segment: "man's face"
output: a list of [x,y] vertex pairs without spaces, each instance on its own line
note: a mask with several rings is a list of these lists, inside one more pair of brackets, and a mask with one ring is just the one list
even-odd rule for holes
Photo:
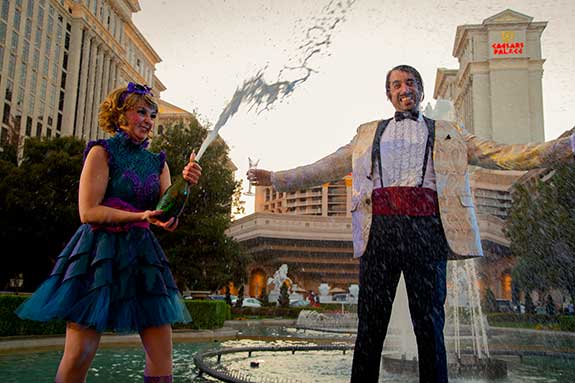
[[421,90],[419,89],[419,85],[414,75],[408,72],[397,70],[391,72],[389,80],[390,87],[388,97],[397,111],[404,112],[404,111],[417,110],[419,107],[419,103],[421,99]]

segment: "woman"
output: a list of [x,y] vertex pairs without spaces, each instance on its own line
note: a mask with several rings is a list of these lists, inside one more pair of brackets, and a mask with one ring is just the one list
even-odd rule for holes
[[[16,310],[21,318],[44,321],[59,317],[67,321],[65,349],[55,378],[55,382],[84,382],[99,343],[102,331],[109,330],[125,333],[139,332],[146,354],[146,366],[143,382],[172,382],[172,342],[171,323],[191,321],[190,316],[182,302],[164,253],[150,229],[150,223],[173,232],[179,223],[174,217],[164,223],[156,218],[163,211],[154,209],[160,197],[170,185],[170,172],[163,153],[155,154],[145,150],[159,109],[149,87],[129,82],[128,86],[111,92],[100,106],[99,125],[112,138],[93,141],[87,144],[79,188],[79,213],[82,224],[60,255],[50,276],[29,299]],[[182,172],[183,178],[194,185],[198,182],[201,171],[193,153]]]

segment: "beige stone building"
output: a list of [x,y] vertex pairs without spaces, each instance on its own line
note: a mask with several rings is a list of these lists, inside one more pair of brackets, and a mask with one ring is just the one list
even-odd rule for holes
[[6,142],[11,131],[21,138],[47,136],[74,136],[88,140],[104,137],[97,127],[97,111],[99,104],[109,91],[130,81],[151,85],[157,97],[165,88],[154,74],[156,64],[162,60],[132,22],[132,14],[140,10],[139,0],[0,0],[0,99],[2,103],[0,110],[0,143]]
[[254,261],[248,268],[248,285],[245,291],[251,296],[261,296],[262,290],[267,288],[267,281],[282,264],[288,264],[288,275],[294,283],[304,290],[318,292],[319,283],[326,283],[332,288],[342,288],[346,291],[350,284],[358,284],[359,261],[353,258],[353,247],[351,237],[351,218],[343,216],[326,216],[283,214],[264,212],[257,212],[234,221],[227,234],[243,244],[253,255]]
[[309,189],[286,193],[280,193],[276,191],[271,187],[256,187],[255,198],[255,212],[265,212],[295,215],[333,217],[350,217],[351,190],[351,174],[342,179],[331,182]]

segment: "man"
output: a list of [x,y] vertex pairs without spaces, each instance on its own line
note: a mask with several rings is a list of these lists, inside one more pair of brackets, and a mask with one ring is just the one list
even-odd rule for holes
[[443,334],[446,291],[446,260],[483,256],[469,181],[468,164],[489,168],[524,170],[537,167],[548,167],[555,164],[573,162],[570,137],[541,144],[503,145],[476,137],[452,122],[429,120],[418,111],[424,96],[421,75],[412,66],[400,65],[389,71],[386,78],[386,95],[396,109],[395,118],[362,124],[350,143],[313,164],[279,172],[256,169],[248,170],[248,179],[256,185],[272,185],[278,191],[299,190],[342,178],[352,170],[353,183],[351,209],[352,213],[354,256],[360,258],[360,287],[358,307],[359,324],[354,353],[351,382],[377,382],[382,349],[400,274],[404,274],[411,316],[418,347],[420,382],[444,383],[448,381],[446,356]]

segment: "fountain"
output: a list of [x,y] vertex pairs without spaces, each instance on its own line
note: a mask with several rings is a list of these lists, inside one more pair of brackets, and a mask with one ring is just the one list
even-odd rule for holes
[[268,302],[273,303],[277,303],[280,295],[280,290],[284,283],[287,283],[288,287],[291,287],[293,284],[292,280],[288,277],[288,264],[282,264],[274,273],[273,277],[268,278],[267,285],[268,287],[273,286],[270,291],[268,295]]

